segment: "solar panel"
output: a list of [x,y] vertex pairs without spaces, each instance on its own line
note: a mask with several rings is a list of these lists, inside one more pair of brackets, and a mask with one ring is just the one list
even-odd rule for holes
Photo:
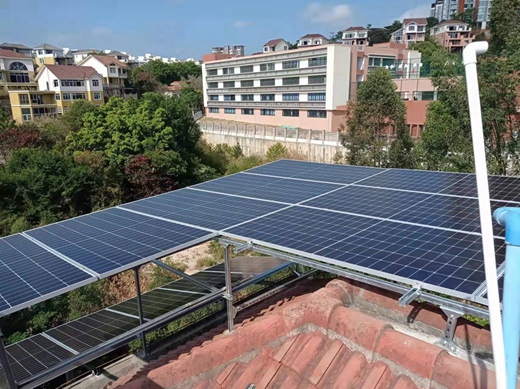
[[[418,281],[423,283],[429,289],[448,293],[463,298],[470,298],[472,294],[485,280],[483,256],[480,235],[470,234],[363,217],[296,206],[228,230],[225,234],[243,239],[250,239],[258,243],[356,270],[402,282]],[[497,240],[497,263],[503,263],[505,250],[503,240]]]
[[272,177],[241,173],[224,178],[206,182],[193,187],[193,189],[200,189],[214,192],[230,194],[243,196],[266,200],[276,201],[294,204],[302,201],[338,188],[339,185],[303,181],[294,186],[294,181]]
[[129,212],[117,208],[102,211],[32,230],[27,232],[28,235],[54,250],[103,276],[110,275],[149,261],[154,256],[162,257],[198,240],[205,241],[214,235],[206,231]]
[[140,212],[155,216],[214,230],[219,230],[283,208],[282,204],[236,197],[188,189],[183,189],[123,205],[121,208]]
[[[490,198],[496,200],[520,202],[520,181],[518,177],[500,176],[489,176],[489,182]],[[444,193],[461,196],[465,196],[478,197],[476,182],[476,179],[474,175],[467,175],[463,180],[459,182],[454,186],[447,189]]]
[[0,310],[4,315],[41,300],[79,287],[95,280],[93,276],[81,270],[42,248],[19,234],[0,239]]

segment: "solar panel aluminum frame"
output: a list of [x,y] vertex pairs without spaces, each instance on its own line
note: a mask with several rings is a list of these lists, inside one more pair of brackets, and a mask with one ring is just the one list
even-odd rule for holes
[[473,301],[475,292],[468,294],[437,286],[418,281],[415,281],[408,278],[393,275],[388,273],[359,266],[317,255],[286,247],[257,240],[223,231],[220,235],[226,237],[243,241],[256,245],[272,249],[283,253],[284,252],[321,262],[327,263],[338,267],[347,269],[362,273],[370,274],[370,275],[405,284],[410,285],[410,288],[420,288],[424,290],[429,290],[435,292],[449,295],[457,298],[471,300]]
[[[18,388],[23,388],[32,389],[44,384],[50,380],[68,372],[126,344],[134,338],[138,337],[141,332],[146,333],[156,330],[176,319],[194,312],[211,304],[222,299],[225,288],[222,288],[217,291],[203,296],[174,310],[133,329],[85,352],[77,355],[33,376],[27,378],[18,383]],[[242,282],[233,287],[233,293],[238,292],[267,278],[276,273],[293,265],[290,261]]]

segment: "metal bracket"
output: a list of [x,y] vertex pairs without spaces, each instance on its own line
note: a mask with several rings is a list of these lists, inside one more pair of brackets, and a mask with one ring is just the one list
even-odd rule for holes
[[162,262],[157,260],[153,260],[152,263],[174,273],[175,274],[192,282],[212,292],[215,292],[219,290],[211,285],[203,281],[197,279],[188,275],[183,272],[168,265]]
[[223,293],[223,298],[229,301],[233,301],[233,295],[228,293]]
[[253,245],[252,242],[247,242],[246,244],[239,246],[235,247],[233,250],[234,253],[237,254],[244,251],[253,249]]
[[409,291],[402,295],[402,296],[399,300],[399,305],[404,307],[408,305],[422,294],[421,286],[417,286],[409,290]]
[[458,347],[453,341],[457,324],[458,318],[462,316],[464,313],[460,311],[456,310],[452,308],[448,308],[441,306],[442,311],[446,314],[447,320],[446,327],[444,331],[443,339],[442,339],[436,343],[440,346],[445,348],[455,354],[458,350]]

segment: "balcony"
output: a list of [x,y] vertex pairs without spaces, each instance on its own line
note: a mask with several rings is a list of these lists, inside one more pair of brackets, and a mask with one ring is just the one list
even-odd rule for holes
[[326,101],[307,101],[309,102],[302,101],[285,101],[281,102],[263,101],[253,101],[255,102],[247,101],[207,101],[205,106],[218,107],[223,107],[244,108],[248,107],[255,108],[298,108],[321,109],[325,109]]
[[292,92],[303,91],[326,91],[326,84],[313,84],[311,85],[277,86],[265,86],[240,88],[211,88],[207,90],[209,94],[230,93],[234,93],[238,94],[251,92],[252,93],[261,93],[271,91],[288,91]]
[[299,76],[310,74],[325,74],[327,70],[327,66],[314,66],[316,67],[288,69],[273,71],[263,72],[259,72],[239,74],[227,75],[207,76],[208,82],[220,80],[224,79],[229,80],[243,79],[260,78],[268,78],[292,75],[301,75]]

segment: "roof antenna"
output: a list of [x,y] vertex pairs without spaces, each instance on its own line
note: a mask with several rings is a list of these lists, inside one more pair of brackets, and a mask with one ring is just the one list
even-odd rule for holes
[[[471,124],[479,207],[486,280],[488,292],[489,312],[497,388],[501,389],[506,388],[506,372],[504,343],[497,276],[497,272],[489,190],[485,145],[484,140],[477,70],[477,55],[486,53],[488,49],[488,42],[472,42],[463,50],[463,60],[465,68],[469,108]],[[510,387],[515,388],[516,381]],[[515,378],[516,376],[516,365],[515,367]]]

